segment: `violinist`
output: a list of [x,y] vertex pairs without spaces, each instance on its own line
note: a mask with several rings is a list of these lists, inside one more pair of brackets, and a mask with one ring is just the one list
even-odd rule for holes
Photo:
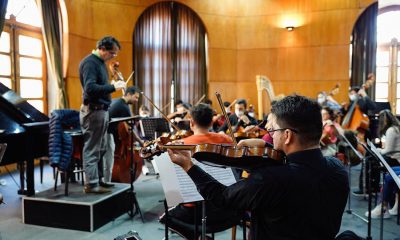
[[[212,127],[213,131],[217,132],[219,128],[223,126],[225,122],[225,116],[223,114],[219,114],[215,113],[213,117],[213,123]],[[229,116],[231,115],[231,103],[226,101],[224,102],[223,103],[224,107],[228,117]]]
[[106,65],[106,62],[116,57],[121,47],[118,40],[111,36],[105,36],[97,42],[96,48],[91,54],[87,56],[80,62],[79,71],[80,80],[83,91],[83,103],[80,109],[80,123],[83,134],[84,141],[83,154],[83,165],[85,173],[85,180],[84,193],[106,193],[111,190],[99,186],[99,172],[98,165],[104,155],[106,147],[106,134],[109,122],[108,109],[111,102],[111,93],[126,88],[126,83],[123,81],[114,81],[109,85],[109,77]]
[[[257,125],[257,120],[254,118],[248,115],[246,111],[247,105],[247,101],[244,99],[240,99],[236,101],[235,106],[235,113],[231,114],[229,117],[229,119],[233,127],[233,132],[236,132],[239,128],[240,127],[246,128],[247,126],[256,125]],[[228,126],[226,122],[225,122],[223,126],[218,129],[218,132],[223,133],[227,132]]]
[[167,117],[181,129],[184,130],[190,130],[189,122],[190,118],[190,116],[189,112],[191,107],[192,107],[189,103],[185,103],[180,100],[178,100],[175,105],[176,109],[176,111],[175,112],[168,115]]
[[[206,104],[200,103],[192,108],[190,113],[192,117],[190,121],[190,126],[193,132],[193,135],[180,140],[183,144],[201,144],[205,143],[216,144],[232,144],[232,140],[227,135],[210,132],[208,131],[212,123],[213,110]],[[169,210],[168,215],[168,224],[171,229],[188,239],[197,239],[194,235],[193,230],[184,226],[186,224],[190,225],[194,224],[195,210],[194,204],[181,204]],[[224,208],[217,208],[207,203],[206,209],[207,221],[207,225],[220,226],[227,226],[227,228],[239,222],[243,216],[239,212]],[[197,222],[201,223],[201,209],[197,207]],[[165,222],[165,215],[160,217],[160,222],[164,224]],[[180,224],[182,221],[184,224]]]
[[[286,155],[287,164],[273,167],[269,166],[260,167],[253,170],[249,177],[229,186],[222,185],[190,160],[190,153],[186,151],[168,150],[171,160],[182,167],[193,180],[202,196],[216,206],[239,210],[251,211],[251,240],[272,239],[334,239],[340,228],[342,215],[345,207],[349,189],[348,174],[340,161],[331,157],[323,157],[319,147],[319,143],[322,132],[322,122],[319,104],[314,101],[303,96],[293,95],[284,98],[273,105],[271,111],[271,127],[268,131],[273,136],[274,149],[283,151]],[[244,139],[239,145],[248,145]]]
[[323,125],[323,132],[322,134],[320,143],[323,156],[335,156],[337,151],[337,145],[336,147],[337,138],[337,134],[335,126],[334,117],[335,119],[333,110],[328,107],[323,107],[321,110],[322,121]]
[[[107,187],[113,186],[113,184],[110,184],[112,175],[112,171],[114,162],[114,158],[115,146],[121,144],[121,141],[118,135],[118,123],[109,125],[107,136],[107,149],[102,162],[103,166],[99,165],[103,171],[99,171],[100,182],[100,186]],[[126,88],[124,95],[121,98],[113,99],[108,111],[110,118],[127,117],[132,116],[131,110],[129,105],[138,102],[139,96],[139,89],[133,86]],[[143,141],[134,130],[133,132],[134,140],[138,142],[141,145],[143,145]]]

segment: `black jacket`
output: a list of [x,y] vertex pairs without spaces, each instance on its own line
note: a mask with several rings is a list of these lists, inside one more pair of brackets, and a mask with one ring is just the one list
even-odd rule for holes
[[[229,119],[232,126],[234,132],[236,131],[235,129],[240,126],[246,127],[243,121],[239,120],[236,114],[234,113],[229,115]],[[250,123],[247,125],[256,125],[258,124],[256,119],[252,117],[247,114],[245,114],[249,119]],[[221,131],[226,132],[228,128],[228,126],[227,121],[225,121],[224,125],[221,126],[218,130],[219,133]]]
[[251,211],[252,240],[287,240],[291,239],[324,240],[333,239],[339,230],[349,190],[348,175],[341,162],[334,158],[324,158],[319,148],[291,154],[287,156],[288,163],[282,166],[270,167],[263,167],[253,170],[248,178],[228,187],[218,182],[197,166],[193,166],[188,173],[205,199],[210,201],[217,206],[226,206],[234,209]]

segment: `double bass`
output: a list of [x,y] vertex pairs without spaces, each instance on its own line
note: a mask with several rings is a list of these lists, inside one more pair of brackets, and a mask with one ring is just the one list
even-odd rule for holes
[[126,122],[119,122],[117,130],[119,138],[115,147],[114,158],[114,164],[112,174],[112,181],[115,182],[130,183],[135,181],[140,175],[142,171],[143,164],[143,160],[139,153],[140,147],[134,147],[131,131],[133,131]]

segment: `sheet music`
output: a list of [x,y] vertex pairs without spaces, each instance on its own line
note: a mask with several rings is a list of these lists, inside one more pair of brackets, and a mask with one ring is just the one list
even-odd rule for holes
[[[159,156],[154,158],[160,172],[160,177],[162,185],[166,198],[168,206],[174,206],[181,203],[185,203],[198,201],[205,200],[199,193],[196,186],[192,180],[186,172],[179,166],[173,163],[167,153],[164,153]],[[229,168],[218,168],[205,165],[193,159],[196,165],[200,166],[204,170],[212,176],[223,184],[228,186],[236,182],[232,170]]]

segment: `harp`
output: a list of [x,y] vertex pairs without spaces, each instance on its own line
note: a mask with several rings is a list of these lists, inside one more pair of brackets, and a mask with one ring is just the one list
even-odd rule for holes
[[268,77],[262,75],[258,75],[257,74],[256,79],[258,98],[258,119],[262,120],[270,111],[271,107],[271,103],[275,98],[275,96],[272,84]]

